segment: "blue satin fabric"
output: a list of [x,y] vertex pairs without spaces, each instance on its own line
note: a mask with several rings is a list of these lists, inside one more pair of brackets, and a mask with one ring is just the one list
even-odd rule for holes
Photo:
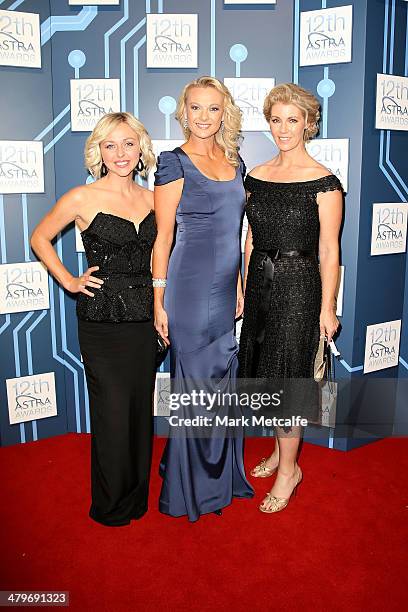
[[[165,296],[165,308],[168,315],[171,346],[171,376],[173,380],[173,391],[188,392],[192,381],[207,383],[206,391],[231,390],[237,371],[237,345],[234,334],[234,316],[236,304],[236,287],[240,256],[240,232],[245,196],[242,179],[245,170],[243,162],[231,181],[216,181],[206,178],[195,166],[180,147],[171,152],[165,152],[160,155],[155,180],[155,185],[162,185],[184,177],[183,193],[176,213],[177,231],[175,245],[170,258]],[[218,429],[215,436],[206,438],[187,438],[178,431],[178,437],[169,437],[162,459],[160,469],[163,481],[159,504],[160,511],[173,516],[187,515],[191,521],[197,520],[200,515],[220,509],[230,504],[233,497],[253,497],[253,491],[245,476],[243,461],[243,431],[227,439]],[[208,389],[209,379],[214,379],[213,389]]]

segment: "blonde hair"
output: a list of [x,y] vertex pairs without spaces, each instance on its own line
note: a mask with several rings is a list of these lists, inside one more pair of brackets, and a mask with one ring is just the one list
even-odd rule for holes
[[114,113],[108,113],[101,117],[86,141],[84,152],[85,165],[94,178],[98,180],[102,176],[101,171],[103,162],[100,145],[116,127],[122,123],[126,123],[138,136],[141,154],[141,158],[145,167],[145,169],[139,173],[146,178],[150,170],[155,164],[156,160],[152,150],[152,143],[149,135],[143,124],[135,117],[131,113],[125,112],[118,112]]
[[186,140],[188,140],[190,133],[190,129],[184,126],[187,96],[190,90],[196,87],[212,87],[224,96],[224,107],[223,130],[221,129],[215,134],[215,139],[219,147],[224,151],[226,159],[234,166],[239,166],[238,150],[241,133],[242,114],[240,108],[235,103],[227,87],[216,78],[208,76],[202,76],[186,85],[183,89],[179,98],[175,115],[183,130]]
[[306,123],[306,128],[304,132],[304,141],[308,141],[316,135],[319,129],[318,124],[320,117],[320,105],[317,99],[312,93],[293,83],[281,84],[273,88],[266,97],[264,102],[263,111],[266,121],[270,122],[272,111],[272,107],[275,103],[292,104],[296,106],[303,112]]

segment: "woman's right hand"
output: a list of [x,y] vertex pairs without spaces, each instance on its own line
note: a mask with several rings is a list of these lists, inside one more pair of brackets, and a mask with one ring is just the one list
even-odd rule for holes
[[168,317],[166,312],[163,307],[155,307],[154,312],[154,324],[155,328],[168,347],[170,343],[168,336]]
[[104,281],[92,275],[93,272],[99,270],[99,266],[94,266],[89,268],[79,277],[74,277],[69,281],[65,287],[65,289],[72,293],[83,293],[90,297],[94,297],[94,293],[90,292],[86,287],[91,287],[100,289]]

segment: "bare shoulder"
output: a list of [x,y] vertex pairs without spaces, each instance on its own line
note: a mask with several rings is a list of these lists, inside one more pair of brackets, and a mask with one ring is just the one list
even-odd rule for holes
[[315,180],[329,176],[334,174],[326,167],[322,164],[312,159],[312,163],[304,169],[305,174],[309,180]]
[[64,207],[69,209],[73,219],[81,225],[80,230],[85,229],[95,214],[96,203],[99,199],[95,199],[95,191],[99,189],[98,180],[93,183],[77,186],[66,193],[60,200]]
[[58,203],[60,207],[70,207],[77,215],[77,211],[87,202],[88,198],[88,190],[86,185],[80,185],[82,186],[77,186],[71,189],[67,192],[59,199]]
[[154,195],[153,191],[141,186],[138,186],[137,195],[142,198],[145,203],[150,207],[148,208],[154,209]]
[[270,167],[273,166],[273,162],[274,160],[273,159],[254,167],[249,173],[249,176],[251,176],[254,178],[261,179],[261,180],[268,176],[268,174],[270,171]]

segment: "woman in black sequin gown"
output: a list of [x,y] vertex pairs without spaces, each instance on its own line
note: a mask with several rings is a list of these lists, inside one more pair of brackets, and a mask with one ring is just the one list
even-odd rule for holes
[[[74,188],[61,198],[35,229],[32,238],[33,248],[49,270],[67,291],[78,294],[77,306],[79,341],[85,369],[89,398],[92,435],[91,450],[91,476],[92,502],[89,515],[96,521],[106,526],[122,526],[146,513],[152,448],[152,397],[155,375],[156,337],[152,319],[153,292],[150,265],[152,247],[156,236],[156,228],[152,193],[136,184],[133,179],[136,171],[145,175],[154,163],[150,139],[143,125],[128,113],[110,113],[101,119],[88,139],[85,148],[86,165],[96,180],[93,184]],[[57,256],[50,241],[74,220],[80,228],[89,268],[77,278],[71,275]]]
[[[335,293],[338,279],[339,263],[338,239],[342,213],[342,189],[339,180],[306,153],[305,142],[317,133],[320,105],[312,94],[293,84],[276,86],[265,99],[264,112],[279,152],[276,157],[253,169],[245,181],[248,198],[246,210],[249,226],[245,250],[245,296],[244,317],[240,340],[239,371],[240,378],[269,379],[270,384],[284,389],[281,406],[275,414],[277,418],[304,417],[313,420],[318,410],[318,389],[313,380],[313,364],[320,336],[325,335],[330,341],[338,326],[335,310]],[[275,449],[269,457],[262,460],[251,472],[253,476],[263,478],[277,472],[275,483],[260,506],[261,511],[270,513],[284,510],[302,475],[297,459],[301,430],[300,426],[276,427]]]

